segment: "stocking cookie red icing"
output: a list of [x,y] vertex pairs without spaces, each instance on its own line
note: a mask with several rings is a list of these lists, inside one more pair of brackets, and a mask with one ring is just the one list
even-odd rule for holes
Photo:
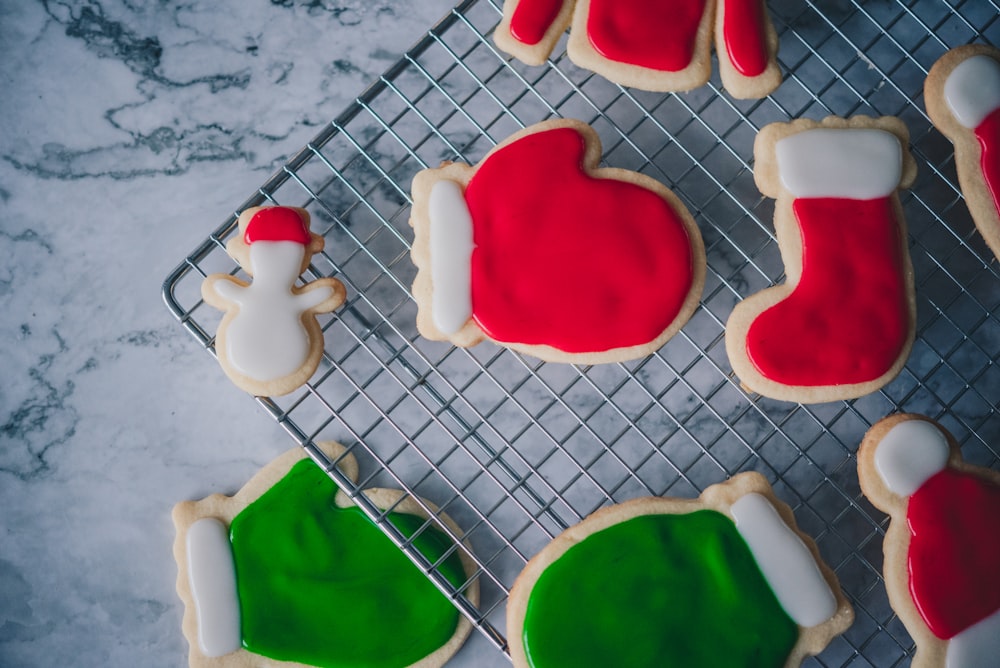
[[227,244],[227,251],[253,279],[251,284],[227,274],[208,275],[202,285],[202,296],[206,302],[226,312],[216,333],[216,351],[223,370],[238,387],[256,395],[271,396],[287,394],[304,384],[317,369],[323,350],[323,335],[315,315],[332,311],[344,302],[347,293],[339,280],[322,278],[299,287],[295,285],[297,277],[305,270],[314,254],[323,249],[323,238],[309,231],[309,213],[303,209],[288,207],[254,207],[243,212],[238,220],[239,234]]
[[775,229],[785,267],[786,283],[759,292],[737,305],[726,326],[726,349],[735,373],[747,389],[772,398],[809,403],[855,398],[876,390],[894,378],[906,362],[914,336],[915,298],[903,216],[896,189],[909,186],[915,175],[915,165],[906,148],[908,132],[898,119],[860,117],[848,120],[832,117],[820,122],[803,120],[764,127],[755,144],[755,179],[763,194],[775,198]]
[[884,572],[889,601],[918,645],[913,668],[973,668],[995,665],[1000,655],[1000,579],[996,573],[1000,558],[1000,472],[969,465],[962,460],[956,440],[937,423],[920,415],[902,414],[882,419],[868,431],[857,455],[861,488],[873,505],[891,516],[886,534]]
[[958,179],[974,222],[993,254],[1000,258],[1000,50],[986,45],[968,45],[950,50],[934,64],[925,82],[925,99],[928,112],[935,126],[953,142]]
[[778,38],[762,0],[505,0],[502,20],[495,32],[495,39],[500,48],[528,64],[539,65],[548,58],[564,31],[572,25],[567,49],[572,62],[620,84],[653,91],[684,91],[706,84],[711,74],[711,49],[714,40],[724,87],[736,98],[757,98],[766,96],[781,83],[781,75],[776,58]]
[[487,339],[549,361],[596,363],[638,358],[658,349],[685,323],[695,309],[703,287],[705,267],[704,250],[699,231],[685,207],[665,186],[643,175],[625,170],[597,167],[601,152],[598,136],[590,127],[577,121],[556,120],[529,127],[502,142],[474,167],[455,163],[418,173],[414,180],[412,224],[416,232],[411,256],[419,270],[412,290],[418,304],[417,327],[424,336],[466,347]]

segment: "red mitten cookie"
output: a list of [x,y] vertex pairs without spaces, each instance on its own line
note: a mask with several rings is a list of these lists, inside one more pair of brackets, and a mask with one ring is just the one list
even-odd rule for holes
[[975,224],[994,255],[1000,258],[1000,50],[987,45],[969,45],[950,50],[936,62],[925,81],[924,94],[927,110],[935,126],[954,143],[956,168],[960,185]]
[[782,81],[777,61],[778,37],[762,0],[505,0],[502,20],[494,36],[499,47],[527,64],[538,65],[547,59],[563,32],[572,24],[567,50],[573,62],[620,84],[652,91],[685,91],[705,84],[710,76],[713,35],[724,87],[736,98],[761,98],[772,92]]
[[866,435],[857,456],[861,488],[872,504],[890,516],[890,524],[884,540],[884,575],[890,603],[918,645],[912,668],[976,668],[999,665],[1000,653],[1000,473],[963,462],[957,442],[939,424],[923,416],[900,413],[877,422]]
[[907,149],[908,132],[899,119],[858,117],[847,120],[831,116],[821,122],[806,120],[768,125],[756,138],[754,177],[763,194],[776,199],[774,224],[787,282],[751,296],[736,306],[726,326],[726,349],[735,372],[745,388],[771,398],[809,403],[855,398],[879,389],[897,375],[907,360],[914,339],[915,297],[905,226],[897,189],[911,185],[917,169]]
[[700,298],[705,274],[704,246],[694,220],[676,196],[656,180],[628,170],[597,167],[601,152],[599,139],[591,127],[577,121],[553,120],[527,128],[498,145],[476,167],[455,163],[417,173],[413,182],[413,261],[419,270],[412,290],[418,305],[417,326],[423,337],[469,346],[487,339],[546,360],[587,364],[640,358],[660,348],[690,318]]
[[303,209],[288,207],[254,207],[243,212],[238,219],[239,234],[228,242],[227,251],[254,280],[248,283],[227,274],[211,274],[202,283],[202,295],[205,302],[226,312],[216,333],[216,352],[223,370],[238,387],[255,395],[274,396],[290,393],[308,381],[319,365],[324,346],[322,331],[315,315],[332,311],[344,302],[346,293],[343,283],[333,278],[322,278],[299,287],[295,285],[297,278],[308,266],[312,256],[323,249],[323,238],[309,231],[309,213]]

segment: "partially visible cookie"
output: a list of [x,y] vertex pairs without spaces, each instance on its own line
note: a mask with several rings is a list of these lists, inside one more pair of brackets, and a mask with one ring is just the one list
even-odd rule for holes
[[968,207],[976,226],[994,255],[1000,258],[1000,50],[988,45],[976,44],[951,49],[934,64],[925,82],[924,97],[928,113],[935,126],[954,143],[958,179]]
[[745,473],[707,489],[698,499],[642,498],[602,509],[559,535],[526,565],[513,586],[507,608],[507,635],[514,665],[518,668],[621,666],[636,668],[671,666],[798,666],[805,657],[819,653],[853,622],[853,613],[832,572],[822,561],[814,542],[797,529],[791,509],[776,498],[766,480],[757,473]]
[[912,668],[981,668],[998,665],[1000,654],[1000,472],[964,463],[957,442],[941,425],[921,415],[897,414],[877,422],[866,434],[858,453],[858,470],[862,491],[871,503],[891,517],[884,541],[884,575],[889,601],[918,646]]
[[657,92],[686,91],[706,84],[711,74],[711,51],[714,39],[723,85],[736,98],[758,98],[766,96],[780,85],[782,77],[777,61],[778,37],[768,14],[765,0],[684,0],[669,3],[641,0],[505,0],[502,19],[494,34],[495,41],[501,49],[529,65],[540,65],[548,58],[564,31],[570,27],[568,54],[574,63],[619,84]]
[[313,255],[323,250],[324,238],[309,231],[310,216],[306,209],[272,206],[247,208],[238,218],[238,235],[227,243],[227,251],[253,280],[249,283],[228,274],[211,274],[203,280],[201,292],[205,302],[225,312],[216,334],[215,348],[219,362],[227,376],[240,388],[254,395],[277,396],[290,393],[308,381],[318,367],[324,348],[323,334],[315,315],[332,311],[345,301],[346,291],[342,283],[335,278],[322,278],[297,287],[296,279],[308,266]]
[[590,364],[642,358],[659,348],[684,325],[698,305],[705,277],[705,253],[700,233],[690,213],[667,187],[642,173],[598,166],[602,150],[596,131],[578,120],[551,120],[525,128],[495,147],[475,167],[453,162],[417,173],[412,183],[414,240],[411,255],[418,271],[412,290],[418,306],[417,328],[424,337],[468,347],[486,339],[548,361]]
[[894,117],[873,118],[863,116],[846,119],[831,116],[820,122],[805,119],[768,125],[756,136],[754,178],[763,195],[775,198],[774,226],[785,269],[785,282],[754,294],[735,306],[726,326],[726,349],[734,371],[746,389],[774,399],[810,403],[856,398],[879,389],[896,377],[908,359],[915,333],[916,299],[905,222],[898,190],[909,186],[915,178],[916,165],[907,148],[909,135],[903,123]]
[[[305,666],[366,666],[435,668],[442,665],[461,647],[472,625],[432,583],[299,447],[282,455],[259,472],[233,497],[214,494],[200,501],[178,503],[172,513],[177,532],[173,550],[178,566],[177,590],[184,604],[183,632],[190,644],[189,665],[206,668],[271,668]],[[378,507],[387,510],[387,519],[475,606],[479,593],[473,561],[433,524],[426,526],[428,515],[417,501],[398,490],[372,488],[362,492]],[[352,479],[357,479],[357,461],[337,443],[317,444]],[[460,530],[443,513],[439,518],[456,534]]]

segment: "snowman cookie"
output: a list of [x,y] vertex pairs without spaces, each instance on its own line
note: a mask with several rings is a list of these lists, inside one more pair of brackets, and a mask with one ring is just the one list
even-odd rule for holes
[[412,184],[414,241],[411,254],[418,271],[412,290],[418,305],[417,326],[423,336],[468,347],[486,339],[548,361],[590,364],[640,358],[656,350],[680,329],[697,307],[704,283],[705,256],[702,238],[689,212],[669,189],[647,176],[621,169],[597,167],[602,151],[596,132],[582,121],[552,119],[517,132],[488,153],[475,167],[453,162],[417,173]]
[[[358,666],[389,668],[441,666],[458,650],[470,631],[471,623],[299,447],[273,460],[232,497],[214,494],[198,502],[183,502],[174,507],[173,520],[177,531],[173,551],[179,569],[177,589],[184,604],[183,631],[190,644],[189,665],[208,668],[327,667]],[[479,593],[473,561],[431,522],[420,504],[399,490],[372,489],[362,492],[378,507],[386,510],[388,519],[475,606]],[[352,480],[358,479],[357,461],[340,445],[333,442],[316,444]],[[461,532],[446,515],[437,516],[455,533]]]
[[977,228],[994,254],[1000,258],[1000,50],[990,46],[978,44],[951,49],[934,64],[925,82],[924,98],[932,123],[954,143],[957,174],[964,197]]
[[211,274],[202,283],[202,296],[205,302],[226,312],[216,332],[215,347],[220,364],[227,375],[237,386],[254,395],[273,396],[288,394],[307,382],[319,365],[324,346],[322,331],[315,315],[332,311],[344,302],[346,294],[343,284],[334,278],[322,278],[297,287],[296,279],[308,266],[312,256],[323,249],[323,238],[309,231],[309,214],[305,209],[275,206],[249,208],[238,219],[239,234],[227,243],[227,251],[253,279],[251,284],[227,274]]
[[529,65],[540,65],[548,58],[566,29],[571,28],[567,51],[574,63],[619,84],[656,92],[685,91],[704,85],[711,75],[711,52],[713,41],[718,55],[720,74],[725,89],[735,98],[762,98],[781,85],[782,76],[777,61],[778,37],[767,11],[765,0],[535,0],[505,0],[502,19],[494,34],[495,41],[501,49]]
[[996,575],[1000,559],[1000,472],[964,463],[956,440],[937,423],[921,415],[897,414],[877,422],[865,436],[858,453],[858,469],[862,491],[873,505],[891,516],[884,540],[884,576],[890,603],[918,646],[912,668],[983,668],[1000,662],[1000,581]]
[[726,349],[734,372],[746,389],[774,399],[811,403],[856,398],[877,390],[895,378],[907,360],[914,339],[916,307],[913,274],[898,189],[908,187],[915,179],[916,165],[907,148],[907,129],[897,118],[830,117],[820,122],[805,119],[765,126],[755,140],[754,179],[764,195],[775,198],[774,226],[785,269],[786,282],[753,295],[737,304],[726,325]]
[[852,623],[854,614],[831,571],[821,560],[814,542],[797,529],[790,508],[778,500],[761,474],[747,472],[707,489],[697,500],[645,497],[602,509],[559,535],[526,565],[514,584],[507,609],[507,629],[513,663],[518,668],[621,666],[636,668],[671,666],[748,666],[774,668],[798,666],[805,657],[819,653]]

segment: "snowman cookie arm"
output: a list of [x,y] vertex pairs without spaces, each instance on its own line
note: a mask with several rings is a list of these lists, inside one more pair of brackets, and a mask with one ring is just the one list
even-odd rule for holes
[[332,278],[323,278],[309,283],[293,290],[298,307],[306,314],[315,314],[331,312],[343,304],[346,299],[346,290],[344,286],[339,280]]
[[245,282],[227,274],[212,274],[205,278],[201,287],[201,293],[204,301],[214,307],[227,312],[239,306],[243,292],[249,285]]

